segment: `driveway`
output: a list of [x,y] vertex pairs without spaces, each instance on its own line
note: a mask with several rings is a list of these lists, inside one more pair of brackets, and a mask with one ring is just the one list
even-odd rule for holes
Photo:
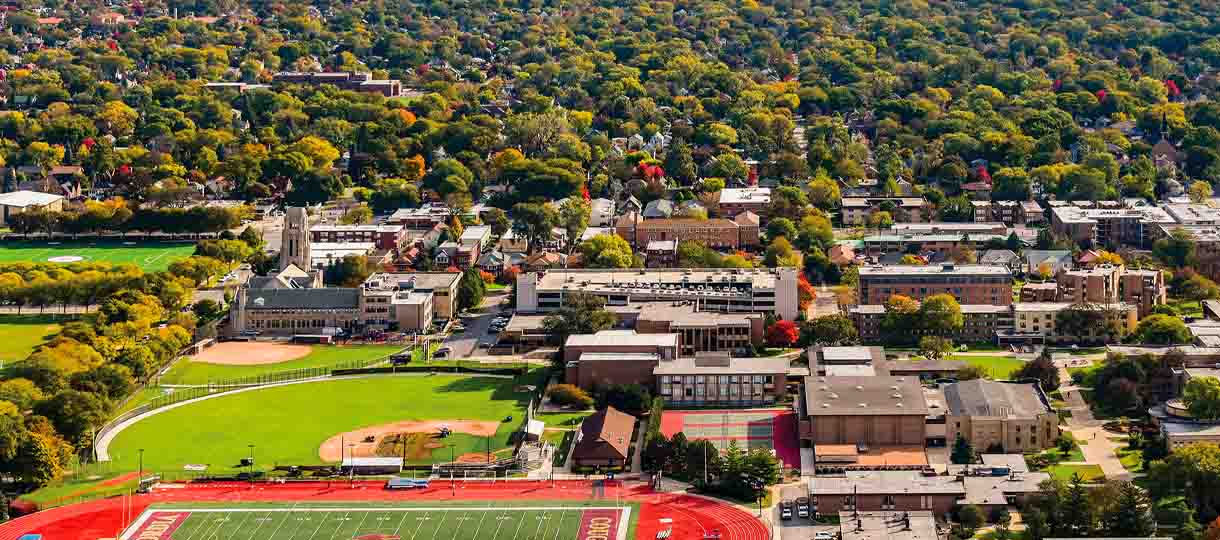
[[834,535],[839,531],[838,525],[825,525],[817,524],[810,519],[797,517],[794,510],[794,516],[788,520],[780,520],[780,501],[786,500],[795,501],[799,497],[808,496],[808,488],[805,482],[787,484],[777,487],[779,495],[771,509],[772,513],[772,522],[776,524],[778,540],[811,540],[816,532],[826,531]]
[[487,331],[493,319],[502,313],[500,304],[506,295],[502,292],[487,295],[476,314],[477,316],[461,320],[466,327],[464,332],[450,334],[444,341],[443,345],[451,348],[450,359],[462,359],[476,356],[476,350],[485,349],[496,341],[498,334],[488,334]]

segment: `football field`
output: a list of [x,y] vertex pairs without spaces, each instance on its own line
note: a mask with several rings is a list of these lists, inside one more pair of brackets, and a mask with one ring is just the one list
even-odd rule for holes
[[12,262],[25,261],[39,263],[68,263],[81,261],[90,262],[102,262],[134,264],[147,271],[156,271],[165,270],[173,261],[190,256],[195,251],[194,243],[186,242],[164,243],[160,242],[72,241],[57,242],[35,241],[15,241],[0,244],[0,262]]
[[518,506],[491,502],[452,506],[441,503],[422,506],[395,507],[363,506],[344,507],[256,506],[224,508],[156,508],[146,511],[123,534],[119,540],[203,540],[207,539],[258,540],[514,540],[627,540],[632,507],[628,506]]

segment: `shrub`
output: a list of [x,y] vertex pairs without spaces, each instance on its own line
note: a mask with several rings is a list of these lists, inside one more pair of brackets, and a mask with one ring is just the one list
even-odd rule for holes
[[560,405],[574,406],[584,409],[592,408],[594,402],[593,398],[587,392],[574,385],[568,384],[552,385],[547,391],[547,396],[554,402]]
[[479,273],[484,283],[491,284],[495,282],[495,276],[489,272],[484,271],[480,270]]

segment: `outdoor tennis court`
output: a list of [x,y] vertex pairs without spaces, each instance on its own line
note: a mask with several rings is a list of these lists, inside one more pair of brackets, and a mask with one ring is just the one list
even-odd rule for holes
[[774,450],[777,457],[788,467],[800,468],[799,443],[796,439],[795,413],[788,409],[757,409],[753,410],[694,410],[690,411],[668,410],[663,413],[661,429],[664,435],[671,437],[678,432],[683,432],[689,440],[704,439],[711,442],[723,451],[728,448],[731,441],[736,441],[738,447],[747,450],[761,449]]
[[440,502],[423,506],[311,507],[254,505],[243,507],[213,508],[153,508],[144,513],[121,535],[120,540],[194,540],[217,539],[253,540],[326,539],[381,540],[571,540],[591,538],[627,540],[632,508],[611,506],[586,507],[574,506],[517,506],[489,503],[484,504],[446,505]]

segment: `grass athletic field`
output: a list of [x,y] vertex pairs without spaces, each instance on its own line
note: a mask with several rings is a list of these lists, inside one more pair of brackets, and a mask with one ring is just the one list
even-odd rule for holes
[[187,358],[180,361],[159,380],[163,384],[206,384],[210,381],[216,381],[312,367],[328,367],[358,360],[373,359],[390,355],[402,349],[403,345],[354,345],[350,346],[315,346],[307,356],[293,360],[268,364],[248,365],[226,365],[193,361]]
[[[408,420],[476,420],[501,422],[490,442],[491,451],[508,447],[508,436],[520,426],[531,392],[515,392],[517,385],[538,383],[538,370],[517,379],[419,374],[343,379],[278,386],[228,394],[171,409],[137,422],[119,433],[107,450],[119,470],[137,470],[138,449],[144,449],[144,469],[165,472],[180,471],[185,464],[204,464],[213,472],[232,471],[249,452],[248,445],[253,444],[257,467],[270,468],[278,464],[324,464],[318,453],[322,443],[334,435],[365,427]],[[485,451],[489,439],[459,432],[439,441],[426,463],[449,461],[451,443],[455,455]],[[511,414],[513,421],[502,421]]]
[[72,262],[78,260],[93,262],[127,263],[136,265],[147,271],[165,270],[172,261],[192,255],[195,247],[193,243],[166,243],[144,242],[133,245],[113,241],[97,242],[82,241],[78,242],[65,241],[57,244],[40,241],[18,241],[0,243],[0,262],[16,262],[20,261],[41,262]]
[[360,506],[322,508],[285,505],[255,505],[232,508],[156,508],[143,513],[120,539],[159,540],[189,540],[215,538],[244,540],[335,539],[376,540],[575,540],[595,535],[611,540],[623,540],[629,537],[631,516],[639,512],[629,506],[574,506],[570,503],[557,505],[539,502],[523,506],[505,505],[504,501],[488,502],[467,501],[456,505],[442,503],[413,506]]
[[35,315],[0,315],[0,362],[6,364],[26,358],[34,348],[42,343],[50,336],[59,330],[59,322],[67,319],[56,319],[51,316]]

